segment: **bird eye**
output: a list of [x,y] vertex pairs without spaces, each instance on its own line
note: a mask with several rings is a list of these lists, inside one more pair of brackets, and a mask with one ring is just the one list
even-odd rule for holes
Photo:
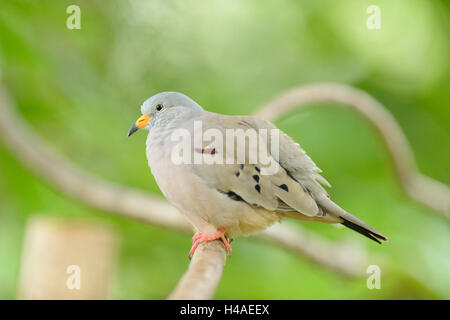
[[157,112],[158,111],[161,111],[164,107],[162,104],[158,104],[156,107]]

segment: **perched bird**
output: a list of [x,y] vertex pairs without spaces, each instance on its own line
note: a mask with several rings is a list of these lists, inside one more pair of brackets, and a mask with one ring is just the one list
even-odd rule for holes
[[[146,144],[146,153],[149,165],[158,185],[165,196],[187,219],[197,231],[192,238],[193,245],[190,251],[190,258],[201,242],[221,239],[230,254],[229,240],[242,235],[248,235],[264,229],[285,217],[308,221],[314,221],[344,225],[379,243],[388,239],[369,225],[350,214],[333,202],[321,184],[329,186],[328,182],[320,175],[321,171],[299,145],[269,122],[252,116],[231,116],[208,112],[187,96],[176,92],[162,92],[147,99],[141,106],[142,115],[129,130],[128,137],[142,127],[149,131]],[[256,147],[250,140],[252,130],[256,132],[278,132],[278,140],[267,139]],[[263,149],[268,152],[268,157],[277,168],[276,170],[267,170],[269,162],[259,159],[251,161],[252,155]],[[236,134],[230,144],[229,132],[250,133],[243,138]],[[209,139],[203,139],[207,132],[209,132]],[[218,141],[221,134],[226,141]],[[242,149],[246,155],[238,157]]]

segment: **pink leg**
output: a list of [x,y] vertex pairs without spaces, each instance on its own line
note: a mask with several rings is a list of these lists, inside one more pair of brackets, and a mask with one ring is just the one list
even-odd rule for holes
[[232,251],[231,247],[228,241],[224,235],[224,234],[228,228],[227,227],[223,227],[218,229],[217,233],[213,235],[205,235],[199,232],[195,233],[192,239],[193,243],[194,242],[192,247],[189,253],[189,258],[193,258],[192,257],[195,251],[200,243],[205,242],[213,241],[219,239],[223,242],[229,254],[231,255]]

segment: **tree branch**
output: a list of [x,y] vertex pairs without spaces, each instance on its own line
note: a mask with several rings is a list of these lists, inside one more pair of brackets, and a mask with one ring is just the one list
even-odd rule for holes
[[220,281],[226,261],[227,252],[223,244],[219,239],[211,242],[201,243],[197,248],[195,253],[192,258],[191,262],[188,269],[179,282],[177,286],[167,299],[172,300],[206,300],[212,298]]
[[395,119],[382,104],[366,93],[353,87],[341,84],[331,84],[323,83],[297,87],[282,94],[260,108],[256,110],[256,115],[262,118],[274,121],[292,110],[305,107],[314,103],[323,102],[334,102],[340,107],[348,107],[366,119],[376,130],[387,147],[394,166],[397,177],[406,194],[412,199],[425,205],[450,220],[450,192],[448,186],[419,173],[417,167],[412,150],[403,132]]
[[[156,197],[135,189],[125,187],[95,178],[56,154],[38,137],[15,110],[12,102],[3,86],[0,83],[0,138],[15,157],[20,162],[36,175],[69,197],[77,200],[84,204],[102,211],[113,213],[123,217],[135,219],[158,226],[187,233],[192,232],[192,228],[176,209],[160,198]],[[258,236],[268,242],[289,249],[324,267],[328,268],[344,276],[360,276],[364,271],[365,260],[350,262],[346,263],[340,259],[340,252],[346,250],[346,246],[342,247],[339,242],[332,242],[312,233],[308,233],[299,228],[294,232],[286,226],[276,226],[275,231],[269,231]],[[364,256],[361,248],[357,248],[352,254],[359,257]],[[287,237],[285,231],[289,232]]]

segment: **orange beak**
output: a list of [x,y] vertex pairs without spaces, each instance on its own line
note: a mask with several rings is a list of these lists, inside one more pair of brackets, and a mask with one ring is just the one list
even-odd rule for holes
[[147,115],[141,115],[143,116],[139,117],[137,121],[133,124],[128,133],[128,136],[130,136],[139,129],[144,127],[147,126],[149,121],[152,117]]

